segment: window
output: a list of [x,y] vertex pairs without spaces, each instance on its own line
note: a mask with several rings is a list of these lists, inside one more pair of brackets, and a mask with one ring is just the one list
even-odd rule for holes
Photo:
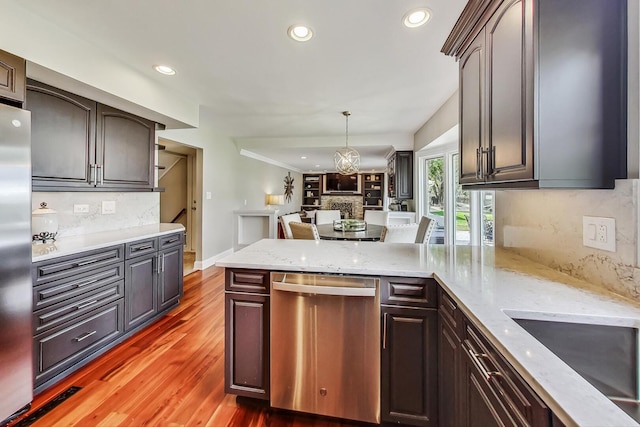
[[437,222],[429,243],[433,244],[466,245],[493,245],[494,239],[494,191],[474,191],[464,190],[459,183],[457,141],[453,143],[443,144],[437,149],[431,147],[423,153],[418,151],[419,180],[422,184],[418,195],[422,200],[416,201],[420,211],[418,215],[425,215]]

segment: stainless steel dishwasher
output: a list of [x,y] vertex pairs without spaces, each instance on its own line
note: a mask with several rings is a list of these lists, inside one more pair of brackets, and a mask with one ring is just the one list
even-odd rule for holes
[[328,416],[375,423],[380,422],[380,364],[379,279],[361,276],[345,276],[325,274],[271,273],[271,346],[270,355],[271,389],[271,406],[286,409]]

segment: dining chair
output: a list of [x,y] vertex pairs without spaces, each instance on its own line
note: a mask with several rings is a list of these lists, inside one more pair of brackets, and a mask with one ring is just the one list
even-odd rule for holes
[[315,225],[328,224],[332,224],[334,220],[341,220],[340,210],[319,210],[316,212]]
[[364,220],[367,224],[371,224],[384,226],[388,225],[389,211],[375,210],[367,209],[364,213]]
[[414,223],[410,224],[397,224],[384,226],[380,241],[387,243],[415,243],[419,226],[418,224]]
[[294,239],[320,240],[320,237],[315,224],[308,223],[294,222],[293,221],[289,223],[293,238]]
[[415,240],[415,243],[419,243],[421,244],[428,243],[431,237],[432,232],[435,226],[436,221],[435,221],[430,218],[426,216],[422,216],[419,224],[418,229]]
[[281,223],[284,233],[286,239],[291,239],[293,238],[291,230],[288,224],[293,221],[300,223],[302,222],[300,215],[296,213],[289,214],[283,215],[280,218]]

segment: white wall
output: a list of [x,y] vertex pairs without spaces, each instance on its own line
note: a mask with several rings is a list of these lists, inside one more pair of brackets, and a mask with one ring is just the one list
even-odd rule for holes
[[[201,215],[202,223],[201,248],[198,252],[201,259],[196,260],[198,267],[205,268],[213,264],[216,259],[231,252],[233,245],[233,211],[241,209],[265,209],[265,195],[269,192],[283,194],[283,180],[289,171],[284,169],[242,156],[231,139],[217,132],[211,125],[211,120],[207,118],[208,112],[203,108],[200,118],[200,129],[175,129],[158,132],[160,137],[202,149],[202,208]],[[301,203],[301,188],[295,184],[301,182],[301,174],[291,172],[294,179],[294,198],[288,205],[277,207],[283,212],[298,210]],[[207,193],[211,193],[211,198],[207,199]]]

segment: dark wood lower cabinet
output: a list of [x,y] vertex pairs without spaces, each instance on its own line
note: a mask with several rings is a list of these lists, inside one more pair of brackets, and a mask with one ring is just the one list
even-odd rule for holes
[[457,427],[461,424],[458,418],[460,409],[458,405],[459,400],[457,396],[459,392],[459,377],[461,349],[461,343],[455,332],[449,323],[445,319],[440,313],[438,325],[439,330],[438,337],[438,409],[439,425],[443,427]]
[[162,311],[178,303],[183,294],[183,246],[181,245],[165,250],[159,252],[160,272],[158,280],[158,311]]
[[269,306],[269,295],[229,292],[225,293],[225,392],[232,394],[266,400],[270,399],[270,372],[269,353],[270,349]]
[[142,256],[126,261],[125,266],[125,326],[126,330],[130,330],[150,319],[157,313],[157,300],[158,284],[157,265],[158,259],[156,253],[151,254]]
[[437,413],[437,323],[438,317],[437,310],[385,306],[381,306],[382,322],[381,385],[381,419],[383,423],[422,426],[438,426]]

